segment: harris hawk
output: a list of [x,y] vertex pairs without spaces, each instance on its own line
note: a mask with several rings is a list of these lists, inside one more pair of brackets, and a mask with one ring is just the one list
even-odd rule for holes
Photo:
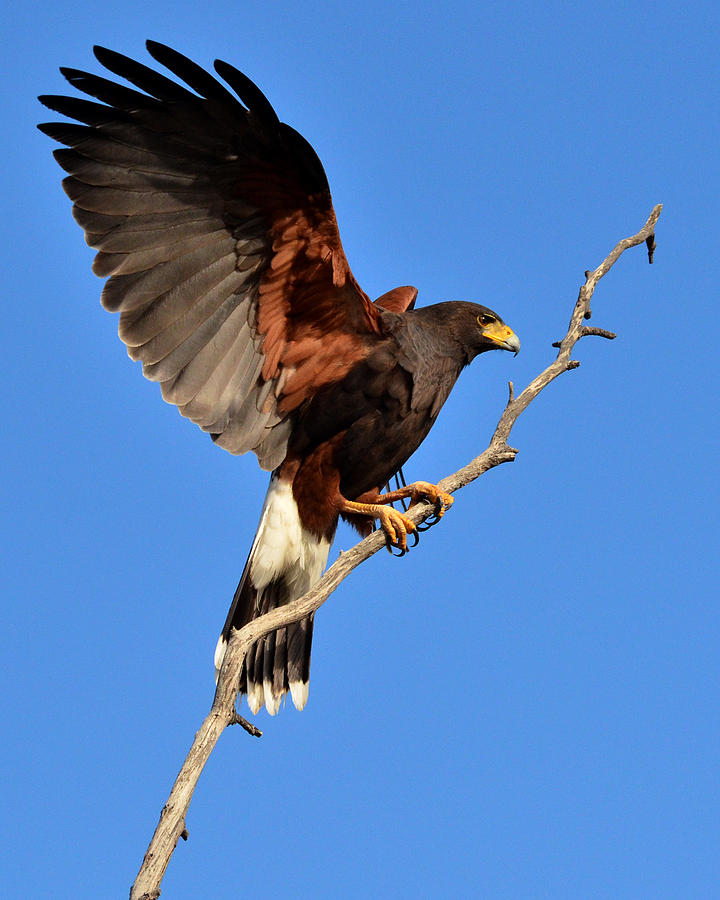
[[[217,60],[214,67],[224,84],[177,51],[149,40],[148,52],[179,81],[109,49],[94,48],[99,63],[133,87],[75,69],[60,69],[71,85],[90,98],[42,95],[42,104],[74,121],[39,125],[40,130],[65,146],[53,154],[68,176],[63,183],[88,244],[97,250],[92,270],[107,279],[101,296],[105,309],[119,313],[119,335],[147,378],[160,383],[162,395],[231,454],[253,451],[271,477],[257,532],[218,644],[214,661],[219,670],[231,630],[305,593],[321,577],[340,515],[365,534],[377,519],[389,542],[404,550],[415,525],[391,502],[427,498],[442,512],[453,500],[432,484],[420,482],[382,493],[383,487],[424,440],[463,368],[479,354],[496,348],[518,352],[519,340],[495,312],[477,303],[453,301],[415,308],[416,288],[400,286],[372,302],[354,278],[343,250],[324,168],[308,141],[280,119],[260,89],[232,65]],[[254,713],[264,706],[274,715],[288,689],[298,710],[307,700],[313,617],[273,632],[249,648],[239,685]]]

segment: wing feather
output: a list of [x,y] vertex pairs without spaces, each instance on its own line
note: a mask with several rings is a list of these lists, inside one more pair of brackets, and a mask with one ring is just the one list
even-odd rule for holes
[[224,413],[234,395],[246,395],[256,378],[261,361],[251,339],[249,326],[245,323],[240,328],[224,354],[192,400],[183,406],[182,412],[202,427],[214,426]]
[[164,237],[165,242],[152,246],[145,242],[137,252],[131,254],[123,251],[104,250],[96,254],[93,264],[93,273],[102,277],[146,271],[157,265],[179,259],[194,249],[220,243],[226,235],[225,229],[217,228],[212,231],[205,230],[201,232],[196,229],[192,234],[169,243],[167,233]]
[[[204,330],[206,337],[212,332],[212,337],[196,350],[192,358],[183,368],[173,382],[173,391],[172,402],[184,407],[193,400],[232,346],[239,330],[243,328],[244,311],[242,306],[237,306],[222,321],[226,309],[222,308],[211,317],[214,321],[208,320],[206,329],[198,329],[192,336],[191,340],[197,340],[198,344],[202,341],[201,334]],[[249,327],[245,333],[245,344],[253,349]]]

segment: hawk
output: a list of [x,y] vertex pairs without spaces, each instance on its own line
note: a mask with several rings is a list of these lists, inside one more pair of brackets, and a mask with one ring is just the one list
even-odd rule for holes
[[[60,69],[71,85],[88,97],[41,96],[43,105],[73,121],[39,125],[40,130],[64,146],[53,154],[68,175],[62,183],[89,245],[97,250],[92,270],[106,280],[101,297],[105,309],[119,313],[119,335],[147,378],[160,384],[163,397],[233,455],[254,451],[262,468],[272,472],[257,532],[215,653],[218,671],[231,630],[304,594],[321,577],[340,516],[366,534],[377,520],[390,543],[404,551],[415,524],[392,502],[428,498],[441,516],[453,499],[431,483],[419,482],[383,492],[392,477],[424,440],[463,368],[479,354],[496,348],[518,352],[520,341],[497,313],[478,303],[451,301],[415,308],[416,288],[397,287],[372,302],[354,278],[343,250],[326,174],[316,152],[298,132],[282,121],[253,81],[226,62],[214,62],[220,81],[174,49],[149,40],[148,51],[175,79],[109,49],[95,47],[98,62],[134,87],[74,69]],[[313,617],[270,633],[249,649],[239,685],[254,713],[264,706],[274,715],[288,690],[298,710],[307,701]]]

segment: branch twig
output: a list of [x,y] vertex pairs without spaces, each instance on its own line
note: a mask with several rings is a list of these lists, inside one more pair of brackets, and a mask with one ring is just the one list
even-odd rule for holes
[[[341,555],[310,592],[298,600],[265,614],[232,634],[225,655],[212,707],[196,735],[191,748],[172,789],[130,894],[131,900],[155,900],[160,894],[160,884],[178,839],[186,836],[185,817],[200,774],[222,732],[228,725],[239,724],[251,734],[260,737],[261,731],[237,714],[235,707],[242,664],[247,651],[255,641],[272,631],[300,620],[315,612],[349,573],[385,545],[384,533],[378,530]],[[603,329],[584,326],[583,321],[590,317],[590,304],[596,284],[609,270],[625,250],[646,242],[650,264],[655,250],[654,229],[663,205],[656,205],[641,230],[633,236],[620,241],[596,270],[585,272],[586,282],[581,286],[565,337],[555,344],[559,349],[556,359],[516,397],[511,382],[509,386],[509,398],[487,449],[463,468],[442,480],[438,487],[452,494],[472,482],[490,469],[503,463],[513,461],[518,451],[507,443],[512,429],[519,416],[543,389],[562,373],[579,366],[579,362],[570,358],[575,345],[583,336],[596,335],[611,339],[616,335]],[[420,502],[406,514],[418,525],[434,514],[433,505]]]

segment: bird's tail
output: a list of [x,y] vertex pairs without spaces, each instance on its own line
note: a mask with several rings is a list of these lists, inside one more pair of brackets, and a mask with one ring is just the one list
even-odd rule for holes
[[[320,538],[308,531],[301,523],[291,484],[272,475],[259,526],[215,652],[216,678],[219,673],[231,630],[239,628],[261,615],[302,596],[318,580],[327,561],[331,538]],[[285,694],[289,690],[296,708],[301,711],[307,702],[313,623],[312,616],[266,635],[249,649],[243,665],[240,688],[247,696],[248,704],[254,714],[264,705],[272,716],[276,713]]]

